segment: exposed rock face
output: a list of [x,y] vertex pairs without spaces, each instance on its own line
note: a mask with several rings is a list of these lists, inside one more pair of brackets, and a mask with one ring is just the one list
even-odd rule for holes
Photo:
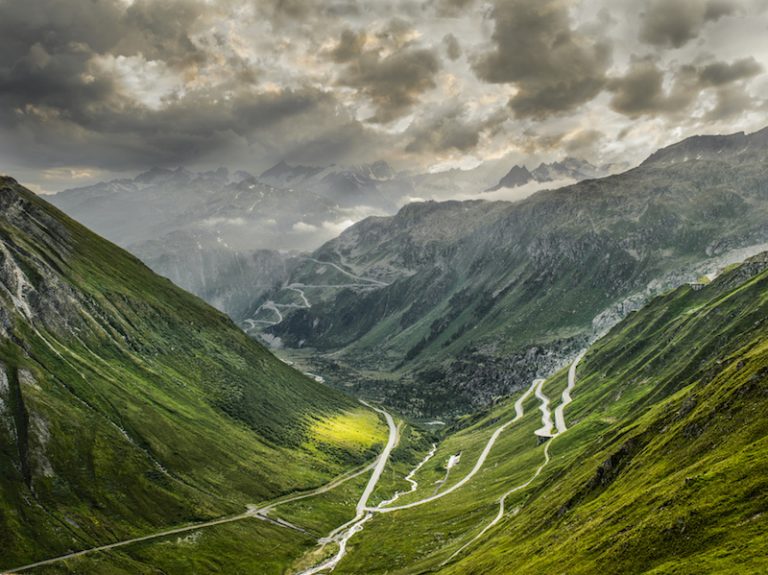
[[[9,308],[14,309],[28,320],[39,323],[46,328],[63,333],[82,326],[82,320],[78,310],[82,307],[82,302],[78,302],[72,289],[61,281],[57,268],[65,262],[71,248],[71,238],[61,224],[23,197],[6,188],[0,188],[0,210],[6,219],[16,221],[21,229],[30,237],[38,239],[46,248],[48,259],[33,267],[24,261],[28,258],[26,246],[9,237],[0,243],[0,298],[5,299]],[[5,311],[2,324],[6,330],[10,327],[10,315]]]
[[515,165],[499,182],[496,186],[490,189],[490,191],[495,191],[502,188],[509,188],[518,187],[533,181],[537,181],[531,172],[524,166]]

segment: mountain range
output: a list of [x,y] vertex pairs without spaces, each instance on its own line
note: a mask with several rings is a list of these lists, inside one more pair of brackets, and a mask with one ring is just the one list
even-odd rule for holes
[[[350,540],[347,552],[334,572],[345,574],[508,574],[572,573],[693,574],[701,573],[754,574],[765,572],[767,447],[768,355],[765,324],[768,319],[768,257],[765,253],[728,268],[708,284],[684,285],[650,301],[648,305],[631,314],[590,347],[582,358],[544,381],[527,382],[485,414],[465,418],[431,450],[419,444],[418,428],[405,429],[403,443],[389,469],[396,480],[379,491],[376,500],[397,510],[379,512]],[[404,494],[393,504],[385,503],[397,489]],[[296,511],[285,509],[284,517],[297,517]]]
[[[278,257],[254,250],[252,260],[230,260],[243,278],[272,278],[250,296],[243,280],[240,324],[152,271],[136,257],[90,231],[7,176],[0,184],[0,570],[60,575],[221,573],[482,574],[526,573],[763,573],[766,568],[768,348],[765,335],[768,318],[768,129],[751,134],[693,138],[657,152],[630,172],[538,193],[516,203],[484,200],[409,203],[392,216],[367,217],[313,252]],[[227,196],[220,213],[231,215],[242,209]],[[226,188],[250,190],[247,176]],[[278,360],[258,339],[280,348]],[[184,244],[186,229],[167,232]],[[179,175],[156,171],[150,182]],[[219,268],[201,268],[202,281]]]
[[[309,348],[322,370],[334,370],[357,382],[357,387],[415,414],[438,415],[488,405],[525,379],[549,373],[590,340],[652,296],[763,249],[768,241],[766,202],[767,129],[755,134],[694,138],[653,155],[639,167],[621,174],[539,193],[519,202],[433,202],[409,204],[392,217],[365,219],[319,249],[285,279],[283,286],[317,286],[330,268],[335,277],[341,268],[349,280],[328,282],[339,288],[306,290],[312,307],[286,308],[282,321],[264,328],[271,338],[290,348]],[[279,288],[262,298],[281,305],[293,292]]]
[[486,191],[492,192],[505,188],[513,188],[523,186],[532,182],[542,183],[570,181],[577,182],[588,179],[609,175],[624,170],[626,166],[619,164],[608,164],[598,167],[585,160],[569,157],[563,160],[546,164],[542,163],[532,171],[522,165],[514,165],[507,174],[501,178],[497,184]]
[[237,319],[241,319],[254,301],[284,277],[283,269],[290,266],[293,254],[314,249],[353,223],[367,216],[394,214],[403,204],[418,198],[446,197],[479,194],[496,172],[495,165],[438,173],[413,174],[397,172],[384,161],[356,166],[300,166],[281,162],[257,176],[244,171],[231,172],[224,168],[205,172],[154,168],[133,178],[126,178],[63,191],[48,198],[52,203],[87,226],[135,254],[155,271]]

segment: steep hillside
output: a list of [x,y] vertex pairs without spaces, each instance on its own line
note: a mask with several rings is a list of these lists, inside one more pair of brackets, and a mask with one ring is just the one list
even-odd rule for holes
[[132,179],[122,179],[64,191],[46,198],[53,204],[81,223],[133,253],[157,273],[172,280],[177,285],[197,295],[234,318],[242,318],[256,299],[280,280],[285,257],[276,250],[312,249],[335,235],[334,226],[350,217],[349,210],[343,210],[334,202],[311,189],[297,191],[275,187],[257,180],[246,172],[231,173],[224,168],[207,172],[193,172],[183,169],[172,170],[155,168]]
[[[245,505],[321,484],[340,473],[371,458],[386,436],[376,414],[285,365],[248,337],[225,316],[156,275],[134,257],[83,228],[9,178],[0,181],[0,529],[0,569],[182,524],[245,511]],[[351,436],[342,431],[351,426],[372,431]],[[220,561],[233,549],[220,548]]]
[[[358,294],[344,291],[290,314],[267,331],[287,345],[315,348],[319,353],[334,352],[324,369],[349,369],[365,373],[361,386],[405,409],[423,413],[428,405],[437,413],[461,409],[461,404],[485,405],[531,377],[553,370],[593,336],[656,293],[728,263],[733,250],[764,244],[768,239],[768,151],[764,131],[755,134],[693,139],[659,152],[641,166],[622,174],[537,194],[516,204],[489,204],[484,210],[471,203],[445,211],[432,204],[410,205],[392,218],[363,221],[316,252],[315,259],[332,262],[359,275],[386,279],[385,284]],[[424,225],[442,211],[460,215],[439,225]],[[394,371],[400,381],[395,383],[375,374]],[[692,149],[713,149],[709,154]]]
[[[385,475],[399,479],[376,491],[374,501],[387,501],[399,489],[398,503],[373,508],[373,517],[350,539],[335,573],[400,575],[426,573],[486,575],[560,573],[698,574],[703,573],[752,574],[765,573],[768,518],[768,342],[768,253],[725,272],[709,285],[682,286],[630,315],[589,349],[580,363],[507,398],[486,415],[465,418],[459,431],[446,434],[436,446],[396,452]],[[573,373],[572,403],[566,403],[568,372]]]
[[766,528],[768,524],[768,423],[764,415],[768,409],[768,271],[768,258],[764,255],[729,273],[699,291],[684,286],[628,318],[592,349],[579,370],[578,396],[572,408],[573,438],[556,440],[551,449],[562,461],[553,472],[509,508],[520,505],[517,516],[509,515],[472,554],[441,572],[505,574],[511,557],[527,557],[515,567],[518,573],[566,572],[571,573],[763,573],[768,568]]
[[162,239],[146,241],[130,247],[130,251],[149,267],[184,289],[198,296],[219,310],[234,318],[246,317],[252,309],[253,302],[287,279],[292,257],[272,250],[259,250],[237,251],[218,241],[214,233],[207,231],[192,231],[180,230],[166,234]]

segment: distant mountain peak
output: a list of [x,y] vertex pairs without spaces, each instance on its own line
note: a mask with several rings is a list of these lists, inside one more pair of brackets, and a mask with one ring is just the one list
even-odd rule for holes
[[275,165],[260,174],[259,179],[284,184],[289,184],[293,182],[300,182],[312,177],[326,169],[327,168],[299,165],[290,165],[284,160],[282,160]]
[[525,166],[515,165],[510,170],[505,176],[501,178],[497,185],[490,189],[489,191],[495,191],[504,188],[509,188],[518,187],[526,184],[534,179],[533,175]]
[[562,160],[550,163],[540,163],[538,167],[531,171],[523,165],[515,165],[496,185],[487,191],[496,191],[503,188],[515,188],[533,182],[545,183],[560,180],[570,180],[579,181],[603,175],[601,170],[585,160],[572,157],[567,157]]

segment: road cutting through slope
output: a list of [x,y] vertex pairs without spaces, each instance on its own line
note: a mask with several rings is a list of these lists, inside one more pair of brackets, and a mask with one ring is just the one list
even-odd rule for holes
[[[392,440],[394,421],[389,414],[380,409],[369,406],[376,411],[385,415],[390,431],[389,440],[386,447],[375,461],[356,471],[346,473],[326,484],[308,492],[282,497],[273,502],[261,507],[254,505],[249,505],[245,513],[158,532],[144,536],[124,540],[67,554],[2,571],[2,575],[9,575],[26,571],[38,567],[49,565],[99,552],[107,551],[173,535],[180,534],[248,519],[256,519],[286,528],[305,532],[303,529],[280,519],[273,519],[267,516],[276,507],[325,493],[368,471],[373,469],[377,481],[393,447]],[[397,440],[397,432],[395,426],[395,444]],[[369,496],[372,490],[366,490]],[[364,504],[368,502],[366,497]]]
[[582,351],[573,362],[569,369],[567,387],[562,393],[561,402],[555,410],[555,423],[558,433],[562,433],[568,430],[565,420],[564,413],[565,408],[573,401],[570,394],[573,389],[574,389],[576,381],[576,370],[579,363],[587,351]]
[[373,407],[364,402],[363,403],[385,416],[390,431],[388,442],[379,457],[366,487],[357,503],[355,518],[336,529],[320,542],[324,545],[333,542],[338,543],[338,550],[332,557],[317,565],[301,572],[300,575],[314,575],[323,571],[332,571],[345,555],[348,541],[357,533],[363,529],[364,524],[373,517],[367,505],[370,496],[373,492],[389,459],[391,453],[398,441],[399,435],[398,430],[391,415],[382,409]]
[[[555,411],[556,424],[557,430],[545,446],[544,451],[545,460],[525,483],[515,486],[503,494],[499,500],[499,509],[496,516],[473,538],[452,554],[442,565],[445,565],[478,540],[501,520],[504,515],[506,499],[512,494],[530,485],[540,474],[550,461],[549,449],[555,438],[567,431],[564,416],[564,408],[572,402],[570,392],[574,389],[576,382],[576,368],[587,351],[583,351],[577,357],[569,368],[567,388],[562,392],[562,402]],[[542,408],[543,420],[546,418]],[[539,395],[539,388],[537,388],[537,398]]]
[[435,495],[411,503],[393,507],[384,507],[368,508],[369,511],[380,513],[387,513],[415,507],[437,500],[455,491],[460,488],[472,479],[482,467],[486,460],[493,446],[503,431],[508,427],[523,417],[524,413],[523,404],[536,387],[540,386],[544,380],[537,379],[533,381],[531,385],[517,401],[514,406],[516,414],[514,418],[498,427],[491,436],[479,457],[472,470],[458,482],[447,489]]

